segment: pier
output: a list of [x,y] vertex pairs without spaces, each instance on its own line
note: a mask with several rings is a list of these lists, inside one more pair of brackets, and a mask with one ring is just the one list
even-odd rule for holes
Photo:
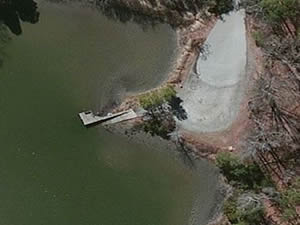
[[101,123],[106,125],[111,124],[117,123],[128,120],[133,119],[137,117],[137,114],[131,109],[129,110],[120,112],[112,114],[113,113],[109,113],[105,116],[100,116],[95,114],[91,111],[87,111],[79,113],[79,116],[84,126],[88,126],[98,124],[96,123]]

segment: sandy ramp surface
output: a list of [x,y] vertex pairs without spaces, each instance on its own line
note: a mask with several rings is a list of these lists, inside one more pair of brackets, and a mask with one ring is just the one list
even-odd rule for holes
[[244,93],[243,86],[243,81],[245,80],[246,74],[247,49],[246,44],[245,15],[244,10],[240,10],[224,17],[224,21],[218,21],[209,36],[206,42],[209,46],[209,54],[206,60],[199,57],[196,66],[197,73],[191,72],[190,76],[185,82],[182,89],[178,95],[183,99],[183,106],[187,113],[188,120],[178,121],[178,126],[186,130],[196,132],[212,132],[221,131],[229,127],[235,119],[240,109],[240,104]]

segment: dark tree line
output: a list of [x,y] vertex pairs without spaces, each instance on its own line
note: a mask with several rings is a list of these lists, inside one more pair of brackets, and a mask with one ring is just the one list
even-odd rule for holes
[[0,0],[0,21],[4,24],[10,29],[13,34],[19,35],[22,33],[21,22],[37,23],[39,19],[39,13],[37,10],[37,4],[35,1],[31,0]]
[[[151,27],[164,22],[174,28],[191,25],[194,16],[200,13],[202,17],[206,16],[210,13],[219,16],[228,13],[234,9],[234,0],[74,0],[84,5],[96,8],[109,18],[115,20],[120,21],[124,23],[129,22],[135,22],[145,28]],[[48,0],[57,3],[73,2],[71,0]]]
[[234,7],[233,0],[142,0],[144,1],[136,0],[96,0],[96,4],[99,9],[107,16],[114,19],[119,20],[123,22],[133,21],[146,26],[149,25],[154,25],[158,23],[166,23],[170,25],[175,28],[181,26],[185,26],[191,23],[190,17],[200,12],[204,14],[208,12],[212,13],[218,16],[222,14],[230,12]]

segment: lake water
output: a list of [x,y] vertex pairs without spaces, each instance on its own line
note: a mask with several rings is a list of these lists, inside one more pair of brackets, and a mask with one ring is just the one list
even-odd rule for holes
[[4,46],[5,53],[3,65],[0,69],[0,223],[9,225],[170,225],[205,224],[214,209],[217,195],[217,175],[215,169],[206,162],[200,162],[193,168],[186,165],[174,152],[168,144],[155,139],[150,143],[137,143],[123,137],[112,134],[99,127],[85,129],[76,114],[84,109],[103,110],[119,100],[126,94],[154,87],[163,80],[173,58],[175,45],[175,34],[166,26],[157,27],[146,32],[136,25],[130,24],[125,25],[114,22],[94,11],[73,6],[52,4],[40,0],[39,5],[41,16],[38,25],[23,24],[23,34],[17,37],[12,35],[12,40]]

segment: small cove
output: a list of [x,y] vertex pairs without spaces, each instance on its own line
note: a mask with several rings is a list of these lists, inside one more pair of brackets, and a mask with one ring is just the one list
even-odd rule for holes
[[88,224],[111,225],[185,225],[196,217],[200,225],[205,223],[214,205],[217,191],[217,175],[215,169],[206,162],[200,162],[197,170],[186,166],[173,152],[170,145],[161,142],[141,144],[110,133],[101,128],[84,129],[76,114],[85,109],[101,110],[118,101],[128,92],[136,92],[154,87],[162,81],[174,56],[175,34],[167,26],[159,26],[152,30],[145,32],[138,26],[133,24],[121,24],[111,21],[94,10],[67,5],[52,4],[42,1],[38,3],[41,16],[38,25],[23,24],[24,31],[20,37],[12,36],[12,40],[6,44],[4,63],[0,70],[0,135],[1,139],[0,164],[0,215],[3,223],[18,225],[54,225],[84,225]]

